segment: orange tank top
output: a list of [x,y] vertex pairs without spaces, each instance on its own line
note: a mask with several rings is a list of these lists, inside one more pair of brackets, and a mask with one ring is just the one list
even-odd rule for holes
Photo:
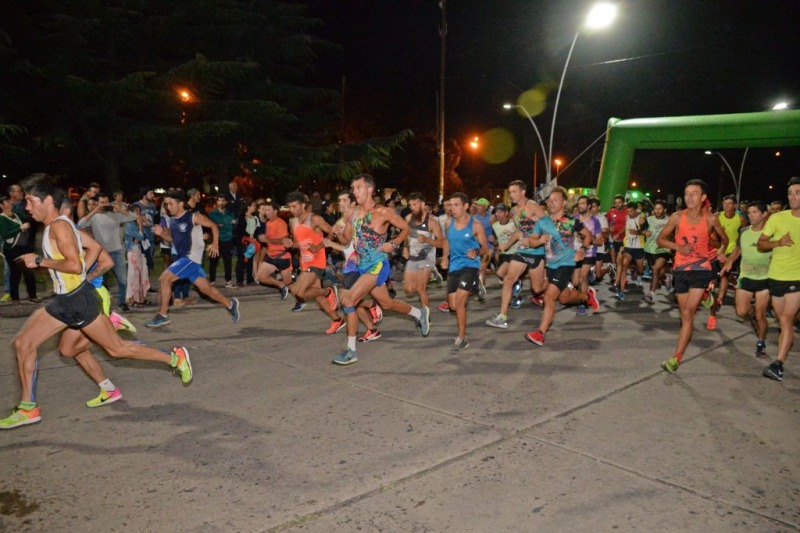
[[300,262],[301,270],[305,271],[311,267],[325,269],[327,265],[325,248],[321,247],[316,253],[310,250],[311,246],[320,244],[323,240],[323,236],[312,229],[310,225],[311,215],[303,222],[298,224],[293,230],[294,239],[298,243],[300,255]]
[[690,244],[692,248],[689,254],[676,253],[673,262],[673,271],[712,271],[710,256],[716,251],[709,245],[709,230],[706,211],[702,211],[701,219],[696,223],[691,223],[686,216],[686,211],[683,211],[678,225],[675,232],[675,242],[679,245]]

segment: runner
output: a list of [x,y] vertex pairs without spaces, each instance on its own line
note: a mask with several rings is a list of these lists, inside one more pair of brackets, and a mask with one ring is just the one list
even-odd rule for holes
[[[590,274],[589,282],[592,284],[600,282],[608,271],[611,264],[609,261],[609,255],[607,243],[609,242],[609,231],[608,220],[605,214],[600,212],[600,200],[595,197],[590,197],[589,201],[590,207],[590,214],[596,218],[601,226],[602,238],[602,244],[597,241],[596,248],[596,261],[594,271],[594,282]],[[607,262],[609,266],[604,266]]]
[[335,285],[326,289],[322,287],[327,261],[323,234],[329,234],[333,231],[323,217],[312,213],[311,206],[305,194],[295,191],[287,195],[286,202],[292,215],[290,222],[293,238],[284,238],[284,246],[298,248],[300,257],[300,272],[289,289],[295,297],[302,300],[315,299],[324,313],[332,320],[325,333],[334,334],[346,327],[346,321],[337,313],[338,299]]
[[[292,279],[292,269],[291,254],[283,242],[289,237],[288,224],[278,216],[279,205],[271,201],[259,206],[259,216],[264,223],[256,229],[255,238],[266,245],[266,250],[263,256],[263,260],[258,267],[256,277],[257,281],[262,284],[279,288],[281,300],[286,300],[289,294],[289,285]],[[279,279],[274,276],[278,275]]]
[[[371,294],[384,311],[389,310],[412,316],[415,320],[418,329],[423,336],[428,336],[430,325],[430,312],[428,307],[417,308],[398,300],[391,298],[385,285],[389,275],[388,253],[399,248],[400,244],[405,240],[408,230],[407,224],[393,209],[377,205],[373,197],[375,186],[374,180],[370,175],[362,174],[355,177],[352,183],[352,191],[357,203],[345,217],[345,227],[342,233],[344,243],[354,239],[359,277],[344,296],[342,302],[347,321],[348,336],[346,349],[334,357],[333,364],[348,365],[357,362],[356,346],[358,325],[356,306],[364,296]],[[400,233],[390,242],[386,241],[387,232],[390,224],[400,229]]]
[[517,228],[516,239],[518,243],[517,252],[511,256],[503,281],[500,313],[485,323],[489,326],[504,329],[508,328],[508,308],[513,298],[519,297],[522,285],[519,279],[527,270],[531,283],[531,288],[535,296],[541,296],[547,286],[544,264],[545,252],[544,247],[530,244],[536,222],[546,215],[545,210],[534,201],[526,197],[526,184],[520,180],[509,182],[508,189],[509,195],[513,203],[512,212]]
[[475,212],[473,216],[478,222],[482,224],[487,241],[487,251],[480,256],[480,265],[478,295],[478,300],[483,303],[486,297],[485,278],[485,274],[493,255],[494,249],[492,226],[495,218],[488,210],[490,203],[486,198],[481,198],[475,201]]
[[777,357],[770,365],[763,369],[763,376],[782,382],[784,371],[783,367],[794,340],[794,323],[800,307],[800,247],[794,243],[800,243],[800,177],[792,177],[788,183],[788,191],[789,209],[771,214],[758,241],[758,249],[763,252],[773,251],[768,273],[768,284],[774,309],[780,325],[780,333]]
[[[731,254],[736,245],[740,230],[747,226],[747,218],[738,212],[736,198],[733,194],[723,197],[722,210],[718,215],[720,224],[728,237],[729,242],[727,247],[720,256],[720,261],[723,265],[727,263],[728,258]],[[735,275],[738,269],[738,265],[733,265],[727,271],[727,275],[721,277],[718,297],[716,303],[718,308],[722,306],[729,284],[736,282]]]
[[[588,249],[584,249],[584,254],[582,260],[576,259],[576,265],[572,281],[573,285],[584,293],[588,293],[589,285],[589,274],[595,267],[597,256],[597,246],[603,244],[603,236],[601,223],[591,213],[590,205],[588,196],[583,195],[579,197],[577,205],[578,213],[575,218],[579,220],[584,226],[589,229],[592,235],[592,242]],[[576,254],[580,254],[583,247],[583,240],[581,234],[576,234],[573,241]],[[577,315],[582,316],[587,314],[588,310],[585,304],[579,304],[577,308]]]
[[[590,230],[584,226],[582,222],[566,215],[567,191],[562,187],[555,187],[548,196],[547,203],[549,216],[540,217],[529,240],[533,246],[544,246],[546,250],[546,272],[549,283],[544,294],[544,308],[538,330],[526,334],[525,339],[539,346],[543,346],[546,334],[554,319],[556,300],[563,305],[572,305],[585,304],[597,312],[599,308],[594,289],[589,287],[587,294],[574,287],[571,281],[576,259],[581,261],[586,250],[591,247],[593,236]],[[580,234],[583,239],[581,248],[576,254],[572,245],[575,234]]]
[[447,292],[449,307],[456,312],[458,334],[450,351],[460,351],[470,347],[466,335],[467,309],[468,298],[480,289],[479,273],[482,258],[488,250],[487,241],[483,225],[475,214],[471,216],[467,213],[468,197],[465,193],[457,192],[450,196],[452,217],[445,226],[444,256],[441,263],[448,268]]
[[659,236],[668,222],[669,218],[666,213],[667,207],[665,200],[655,200],[653,214],[647,218],[647,227],[642,234],[647,238],[644,248],[645,257],[651,269],[652,276],[650,282],[650,289],[644,291],[643,299],[649,304],[654,304],[655,292],[667,270],[667,264],[671,257],[671,252],[666,248],[658,246],[657,241]]
[[407,298],[416,293],[419,297],[422,306],[429,307],[429,298],[427,290],[432,271],[436,268],[436,248],[444,246],[442,231],[436,218],[426,213],[424,197],[419,192],[414,192],[408,195],[408,204],[411,211],[405,219],[409,229],[407,244],[403,252],[404,256],[407,260],[404,272],[404,289]]
[[86,282],[85,259],[81,243],[81,237],[72,221],[59,213],[60,206],[67,198],[66,192],[56,187],[49,176],[36,173],[25,182],[27,209],[35,220],[45,225],[42,241],[43,257],[32,253],[21,256],[21,260],[27,268],[47,268],[53,281],[55,296],[45,307],[37,309],[14,339],[23,399],[9,416],[0,421],[0,429],[8,429],[41,421],[40,410],[36,403],[36,382],[38,367],[37,349],[46,340],[67,328],[80,330],[115,358],[129,358],[162,362],[179,371],[184,384],[192,380],[192,370],[188,351],[182,347],[176,347],[169,354],[135,342],[122,341],[110,321],[102,314],[96,290]]
[[[501,203],[495,207],[495,221],[492,226],[492,231],[497,242],[495,250],[495,263],[497,266],[495,273],[502,283],[508,271],[510,262],[513,256],[518,250],[518,235],[516,223],[511,217],[511,212],[505,204]],[[516,309],[521,306],[522,300],[519,296],[511,298],[510,308]],[[519,288],[518,293],[521,292],[522,282],[522,278],[518,278],[515,287]]]
[[657,246],[675,251],[673,270],[673,284],[680,311],[681,325],[674,356],[662,362],[661,367],[671,374],[677,371],[692,337],[695,314],[705,292],[717,277],[712,264],[717,252],[709,247],[711,233],[716,233],[719,237],[721,246],[727,246],[727,237],[720,225],[718,218],[705,209],[703,205],[707,198],[707,185],[701,180],[690,180],[685,184],[684,197],[685,209],[670,216],[669,220],[657,239]]
[[[740,230],[734,247],[720,273],[723,278],[729,274],[737,260],[741,259],[740,270],[737,289],[735,293],[735,308],[737,316],[744,318],[750,316],[757,338],[755,350],[755,355],[759,357],[766,357],[766,335],[768,327],[766,315],[770,300],[769,288],[767,281],[772,252],[760,252],[757,247],[757,242],[760,237],[768,216],[768,208],[764,202],[753,202],[748,205],[747,214],[750,226]],[[755,297],[755,307],[751,304]]]
[[187,279],[196,286],[201,293],[224,306],[232,316],[233,323],[238,323],[240,319],[239,301],[235,298],[229,299],[218,291],[207,279],[200,262],[205,248],[202,231],[203,227],[211,229],[212,241],[207,247],[209,258],[219,255],[218,244],[219,231],[216,224],[200,212],[191,212],[186,209],[186,195],[182,189],[168,189],[163,200],[172,218],[169,223],[169,227],[155,226],[153,231],[160,238],[173,243],[176,251],[177,259],[159,276],[160,309],[152,320],[145,322],[146,327],[155,328],[162,327],[171,323],[168,312],[173,283],[180,279]]
[[617,273],[614,285],[618,288],[615,297],[619,300],[624,300],[627,283],[628,273],[632,265],[635,265],[635,271],[640,277],[643,273],[643,269],[644,253],[643,248],[644,240],[642,235],[646,229],[646,219],[644,215],[640,213],[636,202],[629,202],[626,207],[627,211],[625,226],[624,248],[622,250],[622,258],[617,260]]

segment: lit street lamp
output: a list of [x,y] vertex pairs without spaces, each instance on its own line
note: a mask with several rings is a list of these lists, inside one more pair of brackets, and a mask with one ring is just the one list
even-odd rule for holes
[[[552,161],[552,150],[557,111],[561,93],[566,73],[574,47],[582,29],[602,29],[607,27],[612,23],[616,16],[618,7],[614,4],[606,2],[599,2],[592,7],[588,14],[584,25],[578,28],[571,45],[565,62],[557,92],[552,118],[551,124],[548,155],[547,160]],[[548,167],[547,181],[548,185],[551,180],[550,172]]]
[[553,163],[556,167],[556,177],[558,177],[560,169],[561,165],[562,167],[563,161],[560,159],[557,158],[553,160]]

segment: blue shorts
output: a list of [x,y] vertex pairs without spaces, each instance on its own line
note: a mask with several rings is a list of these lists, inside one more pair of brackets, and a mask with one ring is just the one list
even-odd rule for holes
[[182,257],[169,265],[168,270],[178,277],[180,279],[186,279],[193,283],[199,278],[205,278],[206,275],[201,265],[193,261],[187,257]]
[[377,276],[376,283],[376,287],[379,286],[384,285],[388,279],[390,274],[390,265],[388,259],[384,259],[383,261],[374,265],[364,268],[359,267],[358,271],[360,275],[369,274]]

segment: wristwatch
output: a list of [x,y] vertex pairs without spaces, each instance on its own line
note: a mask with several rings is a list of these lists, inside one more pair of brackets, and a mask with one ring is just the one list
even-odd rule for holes
[[43,257],[38,255],[36,255],[34,260],[35,264],[37,267],[40,266],[43,259]]

